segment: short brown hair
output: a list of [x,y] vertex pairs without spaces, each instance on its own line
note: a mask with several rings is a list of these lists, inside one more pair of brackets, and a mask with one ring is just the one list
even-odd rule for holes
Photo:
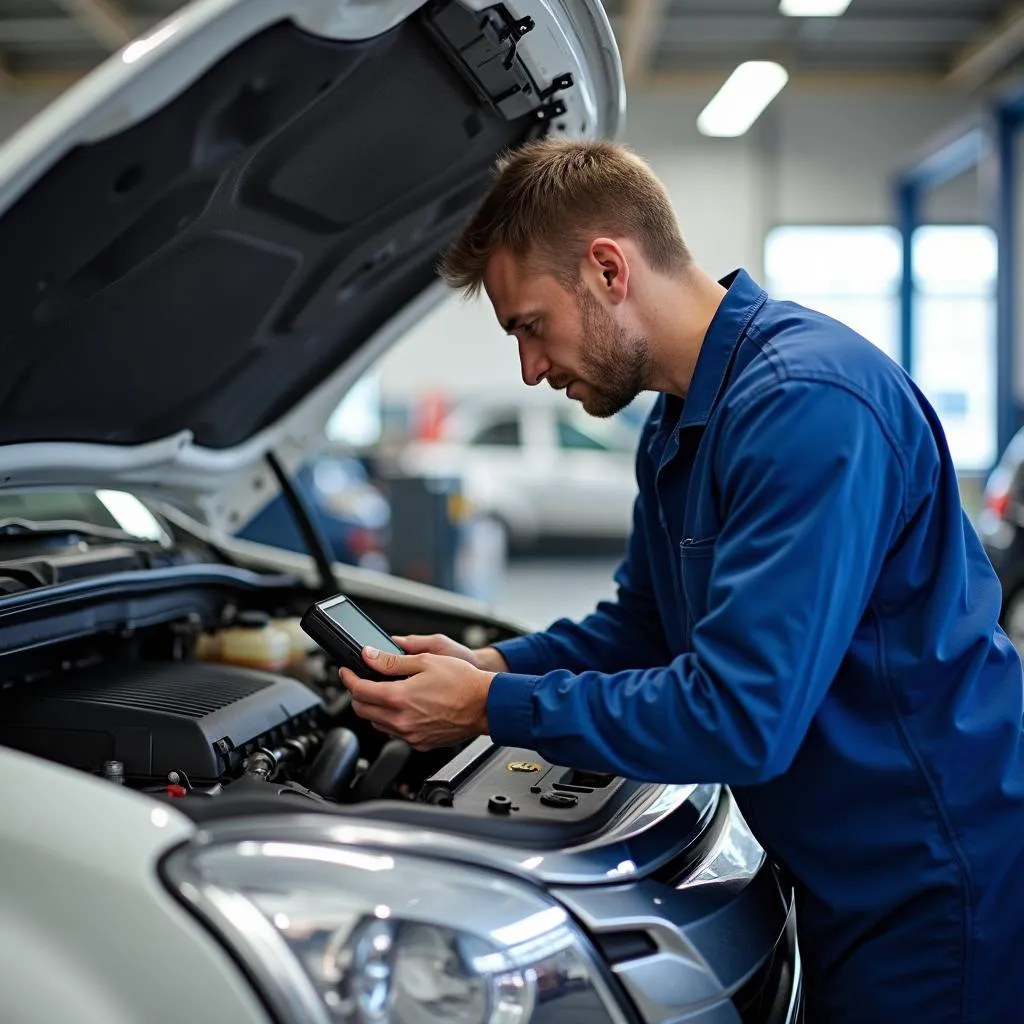
[[629,238],[637,244],[653,269],[670,274],[684,269],[691,260],[665,187],[642,160],[625,147],[602,141],[575,141],[558,138],[548,138],[527,144],[498,160],[496,180],[470,220],[443,257],[438,272],[449,285],[470,295],[478,294],[487,263],[494,251],[503,247],[538,264],[538,270],[554,274],[567,287],[578,281],[578,267],[592,238],[602,234]]

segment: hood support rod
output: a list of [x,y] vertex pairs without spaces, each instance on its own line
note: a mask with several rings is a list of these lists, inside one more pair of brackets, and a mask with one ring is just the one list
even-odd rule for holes
[[333,553],[308,500],[285,471],[280,461],[273,451],[267,451],[265,458],[277,481],[307,548],[315,563],[319,578],[319,589],[325,597],[337,595],[338,589],[333,568]]

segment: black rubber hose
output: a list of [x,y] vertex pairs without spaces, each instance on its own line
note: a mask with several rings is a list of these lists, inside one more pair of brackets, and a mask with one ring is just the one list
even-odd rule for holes
[[351,782],[360,752],[358,737],[349,729],[338,727],[330,730],[325,736],[321,747],[308,772],[306,784],[309,789],[327,799],[339,801]]
[[392,739],[385,744],[377,758],[360,780],[356,787],[356,801],[361,802],[382,799],[407,764],[412,753],[412,748],[402,740]]

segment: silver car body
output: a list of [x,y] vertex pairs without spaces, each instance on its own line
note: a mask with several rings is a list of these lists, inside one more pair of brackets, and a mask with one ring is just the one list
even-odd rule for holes
[[270,1019],[251,985],[208,931],[170,896],[157,875],[156,864],[166,851],[195,835],[195,827],[187,818],[140,795],[0,747],[0,771],[8,783],[0,815],[0,906],[0,1017],[9,1024],[48,1024],[63,1019],[89,1024],[151,1024],[222,1019],[255,1024]]

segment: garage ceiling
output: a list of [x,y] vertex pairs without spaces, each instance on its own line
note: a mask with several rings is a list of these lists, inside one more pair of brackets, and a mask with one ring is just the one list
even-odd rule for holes
[[1004,0],[852,0],[845,14],[834,18],[791,18],[778,13],[778,0],[607,0],[606,6],[614,24],[629,79],[728,71],[745,59],[778,59],[793,75],[857,77],[911,75],[932,78],[967,88],[979,87],[1007,70],[1024,47],[1024,3]]
[[[722,74],[746,59],[774,59],[784,63],[794,78],[817,76],[874,77],[908,75],[923,77],[971,90],[1016,70],[1024,47],[1024,3],[1004,0],[852,0],[846,14],[837,18],[788,18],[778,13],[778,0],[604,0],[621,45],[628,81]],[[181,6],[179,0],[0,0],[0,75],[8,86],[61,86],[81,74],[132,37]]]

